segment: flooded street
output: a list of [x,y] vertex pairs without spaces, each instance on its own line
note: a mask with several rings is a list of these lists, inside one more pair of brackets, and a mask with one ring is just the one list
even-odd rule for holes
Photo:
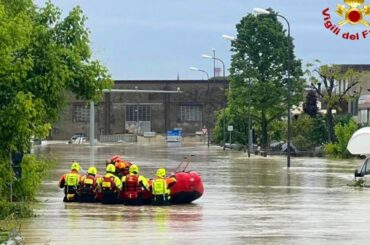
[[[47,153],[56,158],[58,163],[44,182],[38,198],[40,202],[36,207],[37,216],[24,222],[21,228],[26,244],[355,244],[368,244],[370,223],[370,189],[357,189],[345,186],[353,179],[353,172],[362,160],[339,161],[316,158],[292,158],[292,168],[287,170],[285,157],[247,158],[245,153],[241,152],[222,151],[221,147],[212,146],[208,149],[203,145],[171,145],[167,146],[155,145],[105,145],[92,148],[84,145],[75,145],[56,144],[35,147],[35,152]],[[142,206],[138,207],[114,205],[62,203],[63,191],[57,187],[57,181],[61,175],[68,171],[71,161],[77,160],[85,170],[90,166],[94,165],[98,167],[99,173],[104,173],[105,160],[116,153],[141,167],[141,173],[148,178],[154,177],[155,169],[164,166],[170,171],[175,169],[184,156],[195,154],[189,169],[197,171],[201,174],[205,188],[205,194],[193,204],[163,207]]]

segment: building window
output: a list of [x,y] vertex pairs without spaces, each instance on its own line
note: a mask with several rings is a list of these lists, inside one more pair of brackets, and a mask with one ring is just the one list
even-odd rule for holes
[[358,114],[358,103],[359,99],[357,98],[353,101],[351,101],[351,113],[353,116],[357,116]]
[[76,122],[89,122],[90,110],[89,106],[81,105],[74,105],[73,108],[73,121]]
[[151,121],[151,110],[150,105],[126,105],[126,121]]
[[201,122],[202,120],[202,109],[200,105],[182,105],[178,106],[178,120],[184,122],[184,121],[197,122]]

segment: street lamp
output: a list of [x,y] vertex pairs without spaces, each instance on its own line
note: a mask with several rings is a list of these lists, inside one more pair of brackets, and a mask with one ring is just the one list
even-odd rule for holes
[[227,35],[222,35],[222,38],[229,41],[235,41],[236,40],[235,37]]
[[272,14],[285,20],[287,24],[288,30],[288,52],[287,73],[287,78],[288,96],[287,100],[288,106],[288,119],[287,148],[287,167],[290,168],[291,147],[291,112],[290,114],[291,106],[291,89],[290,72],[291,60],[290,51],[292,47],[291,48],[290,35],[290,24],[286,17],[283,16],[279,14],[273,13],[267,10],[259,8],[254,8],[254,12],[257,14],[263,14],[267,15]]
[[207,78],[208,81],[209,79],[209,74],[204,70],[200,69],[196,67],[189,67],[190,70],[194,71],[198,71],[206,74]]
[[[251,96],[250,92],[251,88],[251,80],[249,77],[248,82],[248,104],[248,132],[247,141],[248,143],[247,152],[249,159],[251,154],[253,143],[253,132],[251,128],[252,124],[251,119],[250,106],[251,108]],[[222,35],[222,38],[229,41],[236,41],[236,38],[232,36],[226,35]]]
[[[189,67],[190,70],[194,71],[198,71],[203,73],[206,74],[207,78],[207,99],[209,96],[209,88],[210,90],[209,81],[209,74],[204,70],[200,69],[196,67]],[[209,148],[210,144],[210,135],[209,131],[210,133],[209,126],[209,114],[207,110],[207,108],[206,107],[207,119],[206,125],[207,129],[207,145]],[[207,102],[209,102],[208,99]]]
[[254,13],[258,14],[257,15],[261,14],[265,14],[266,15],[271,14],[271,12],[265,9],[259,8],[255,8],[253,9]]
[[[208,54],[204,54],[200,57],[207,59],[213,59],[214,61],[216,60],[222,63],[223,67],[223,78],[225,82],[226,80],[225,69],[225,65],[223,61],[219,58],[215,57],[215,51],[213,48],[213,56],[207,55]],[[225,150],[226,136],[226,116],[224,113],[223,122],[223,150]],[[225,99],[224,108],[225,110],[226,108],[226,101]],[[215,62],[214,64],[214,71],[215,69]]]

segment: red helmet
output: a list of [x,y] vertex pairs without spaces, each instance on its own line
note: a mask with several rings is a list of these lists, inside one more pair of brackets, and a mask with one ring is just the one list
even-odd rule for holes
[[113,157],[112,156],[110,160],[112,161],[110,162],[122,161],[120,157],[121,156],[115,155]]

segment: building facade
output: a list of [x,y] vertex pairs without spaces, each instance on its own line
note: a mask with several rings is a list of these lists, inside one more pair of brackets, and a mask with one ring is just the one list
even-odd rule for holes
[[[348,100],[346,107],[343,107],[343,111],[348,112],[359,124],[364,125],[368,125],[370,121],[370,102],[369,104],[370,98],[370,65],[360,64],[356,65],[342,65],[345,70],[350,68],[361,73],[359,79],[359,83],[350,89],[347,94]],[[339,82],[338,86],[338,90],[345,91],[348,87],[348,82]]]
[[[115,81],[114,89],[136,90],[133,92],[105,92],[102,101],[95,105],[95,139],[102,135],[127,134],[136,134],[141,135],[145,132],[154,132],[158,134],[163,134],[169,130],[176,128],[182,129],[184,135],[193,135],[209,125],[209,128],[213,128],[215,123],[216,113],[226,105],[226,89],[228,85],[227,81],[221,80],[123,80]],[[79,101],[72,96],[68,96],[68,103],[60,117],[60,121],[55,124],[50,139],[61,140],[69,139],[73,134],[80,133],[89,134],[89,123],[90,113],[89,102]],[[181,91],[181,93],[141,92],[144,90],[169,91]]]

